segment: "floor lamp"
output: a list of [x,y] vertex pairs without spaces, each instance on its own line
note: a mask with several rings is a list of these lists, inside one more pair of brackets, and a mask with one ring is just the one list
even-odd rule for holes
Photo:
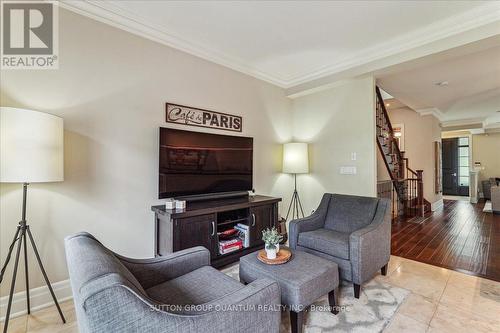
[[63,122],[62,118],[45,113],[15,108],[0,107],[0,183],[23,183],[22,216],[9,249],[7,257],[0,271],[0,284],[3,280],[5,272],[15,247],[15,258],[3,333],[7,332],[18,268],[20,257],[21,247],[23,248],[26,285],[27,313],[30,314],[30,303],[27,249],[28,245],[28,238],[32,247],[37,261],[63,323],[66,322],[43,265],[32,234],[26,219],[27,187],[30,183],[63,181]]
[[283,172],[295,175],[294,176],[294,191],[286,215],[286,221],[288,218],[291,211],[292,213],[292,219],[304,217],[303,209],[297,189],[297,174],[305,173],[309,173],[308,147],[307,143],[288,143],[283,145]]

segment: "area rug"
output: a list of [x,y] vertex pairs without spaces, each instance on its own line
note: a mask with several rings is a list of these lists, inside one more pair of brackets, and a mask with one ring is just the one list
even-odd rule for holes
[[483,212],[491,213],[493,212],[492,208],[492,204],[491,201],[488,200],[485,204],[483,210]]
[[[410,292],[405,289],[389,285],[374,279],[362,286],[362,293],[359,300],[354,298],[352,284],[348,283],[343,283],[340,288],[339,303],[346,308],[337,315],[332,314],[326,310],[328,303],[326,295],[315,302],[314,306],[316,310],[307,312],[305,322],[304,333],[335,332],[354,332],[358,333],[371,332],[382,332]],[[289,319],[289,314],[285,312],[282,315],[280,333],[286,333],[290,332]],[[238,269],[238,264],[221,270],[234,279],[239,280]]]

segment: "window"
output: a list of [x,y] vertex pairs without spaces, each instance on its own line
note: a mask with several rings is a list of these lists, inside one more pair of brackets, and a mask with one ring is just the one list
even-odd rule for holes
[[459,161],[459,186],[469,186],[469,137],[462,137],[458,139]]

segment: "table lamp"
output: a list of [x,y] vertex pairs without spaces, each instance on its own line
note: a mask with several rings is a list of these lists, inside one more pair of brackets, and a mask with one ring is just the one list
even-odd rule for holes
[[303,218],[304,214],[297,189],[297,174],[308,173],[309,171],[308,147],[307,143],[288,143],[283,145],[283,172],[293,174],[294,176],[294,190],[287,212],[286,219],[287,221],[291,210],[292,212],[292,218],[299,218],[299,209]]
[[27,187],[30,183],[63,181],[63,118],[40,112],[22,109],[6,107],[0,107],[0,183],[23,183],[23,193],[22,216],[9,249],[6,260],[0,272],[0,284],[2,281],[13,251],[16,246],[16,253],[3,333],[7,331],[20,256],[21,244],[23,246],[26,283],[27,313],[30,314],[29,280],[28,273],[27,242],[29,240],[46,283],[63,322],[66,322],[46,273],[29,226],[26,219]]

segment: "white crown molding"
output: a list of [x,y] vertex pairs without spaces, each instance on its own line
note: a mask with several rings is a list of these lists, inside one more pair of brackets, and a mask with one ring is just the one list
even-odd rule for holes
[[105,1],[87,0],[59,0],[60,7],[109,25],[142,37],[171,47],[195,56],[237,71],[281,87],[286,86],[286,81],[277,77],[270,75],[259,70],[245,65],[242,60],[221,53],[206,46],[198,45],[186,40],[179,36],[167,31],[166,27],[156,26],[149,23],[145,23],[147,20],[136,15],[128,12],[117,6]]
[[483,128],[499,128],[500,126],[500,114],[498,113],[496,113],[492,115],[483,120]]
[[288,79],[288,88],[297,85],[311,81],[378,60],[407,51],[462,33],[496,22],[500,22],[500,1],[492,1],[466,12],[448,18],[426,26],[422,28],[382,43],[349,56],[337,63],[307,74],[307,73]]
[[479,124],[484,125],[485,118],[483,117],[479,117],[481,118],[470,118],[466,119],[450,120],[441,121],[441,126],[444,127],[449,127],[466,126],[475,125]]
[[473,129],[467,130],[471,133],[469,134],[476,135],[483,134],[485,133],[485,129],[483,128],[476,128],[478,129]]
[[432,115],[438,119],[439,121],[443,121],[444,115],[438,108],[424,108],[426,109],[421,109],[415,110],[419,115],[424,116],[428,115]]
[[60,0],[59,3],[61,7],[129,32],[174,48],[265,81],[284,88],[289,88],[378,60],[407,51],[462,33],[496,22],[500,22],[500,2],[492,1],[466,12],[429,25],[425,27],[353,54],[349,55],[333,64],[313,71],[298,73],[285,78],[258,69],[248,65],[242,60],[215,50],[209,46],[193,43],[170,31],[167,27],[153,25],[134,13],[129,12],[120,7],[105,1],[88,0],[80,1]]
[[328,84],[322,85],[308,89],[302,90],[296,93],[288,94],[287,93],[287,97],[293,99],[316,93],[341,86],[347,84],[356,80],[357,79],[348,79],[344,80],[339,80]]

